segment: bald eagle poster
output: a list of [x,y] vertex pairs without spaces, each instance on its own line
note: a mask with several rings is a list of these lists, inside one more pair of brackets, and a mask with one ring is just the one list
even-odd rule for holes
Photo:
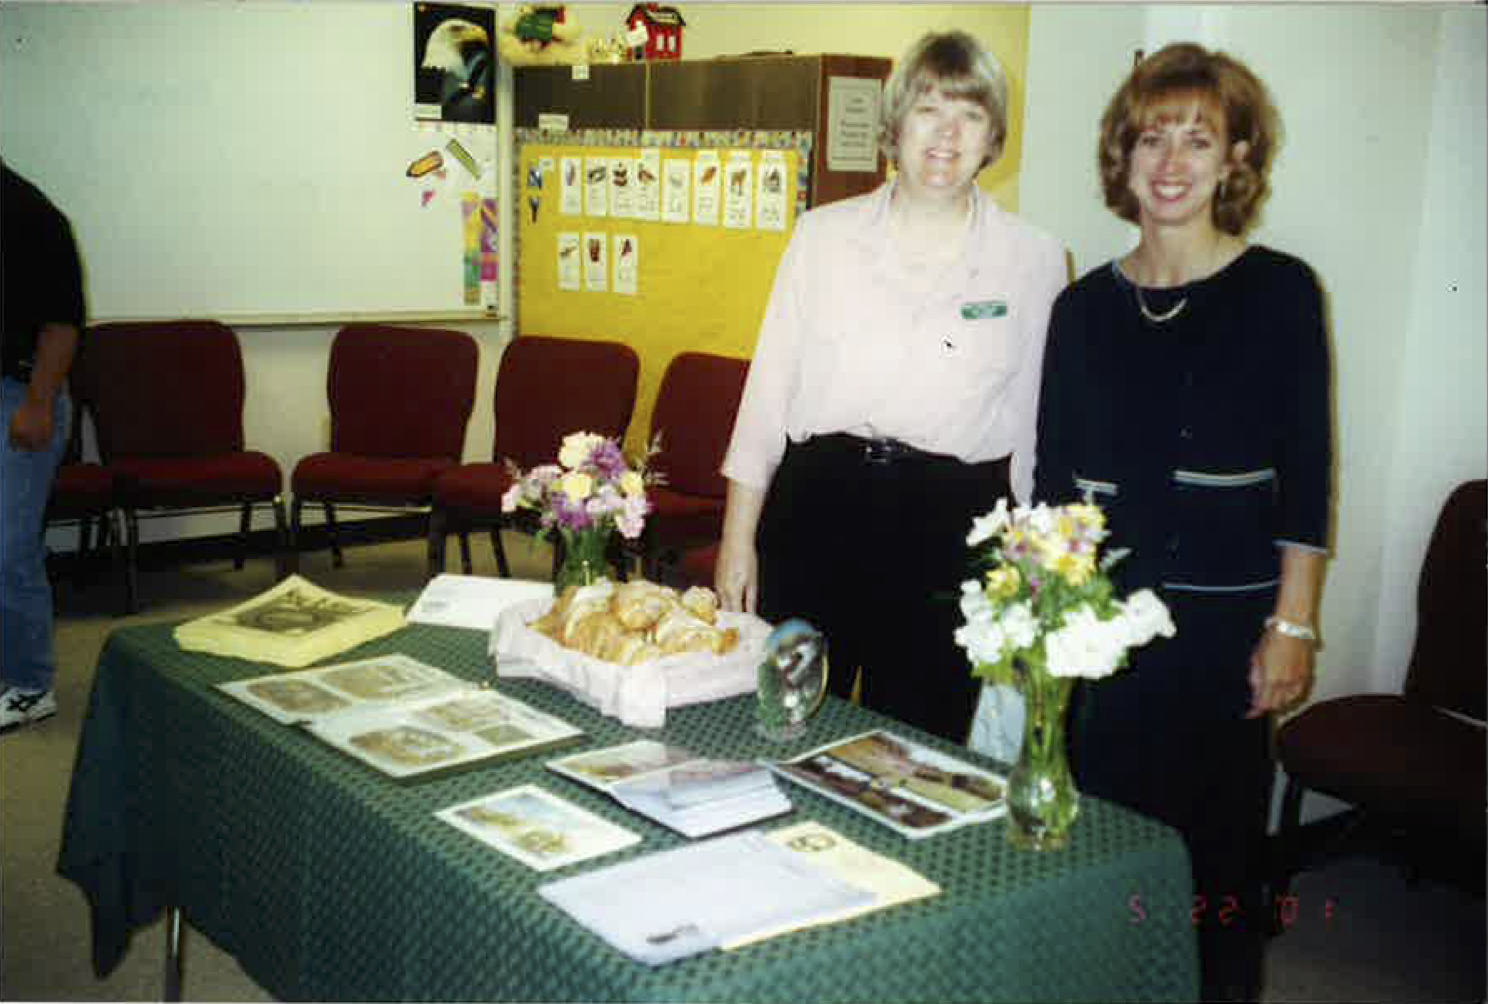
[[495,8],[469,5],[434,3],[414,3],[413,24],[414,94],[414,117],[418,120],[472,123],[495,126],[494,80],[495,70]]

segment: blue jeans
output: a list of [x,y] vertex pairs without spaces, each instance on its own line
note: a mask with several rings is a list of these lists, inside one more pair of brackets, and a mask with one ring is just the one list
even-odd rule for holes
[[0,526],[0,682],[26,690],[44,690],[52,688],[56,670],[53,640],[53,599],[45,568],[44,515],[53,480],[69,435],[70,406],[65,390],[57,396],[54,411],[54,433],[51,441],[40,451],[19,450],[8,441],[12,418],[26,396],[28,385],[6,377],[0,381]]

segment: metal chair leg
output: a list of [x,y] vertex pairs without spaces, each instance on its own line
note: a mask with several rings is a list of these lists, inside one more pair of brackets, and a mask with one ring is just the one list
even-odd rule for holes
[[133,614],[138,612],[137,560],[139,531],[137,512],[132,508],[125,508],[124,513],[126,532],[126,558],[125,565],[126,587],[126,613]]
[[276,581],[283,581],[290,573],[291,552],[289,541],[285,509],[282,496],[276,495],[270,503],[273,511],[275,530],[274,546],[275,550],[274,559],[275,563]]
[[501,529],[499,525],[490,530],[490,534],[494,555],[500,577],[509,578],[511,574],[501,535]]
[[337,534],[334,507],[331,503],[322,503],[330,549],[332,553],[333,567],[340,568],[344,566],[344,561]]
[[241,571],[245,565],[248,548],[249,534],[251,526],[253,503],[245,503],[240,506],[240,513],[237,551],[234,560],[234,570]]
[[437,506],[430,511],[426,554],[427,558],[427,578],[431,580],[444,572],[446,540],[448,534],[447,519],[445,512]]
[[163,1000],[167,1002],[178,1002],[182,1000],[183,965],[182,958],[182,923],[180,907],[172,906],[167,908],[165,919],[165,950],[163,984]]

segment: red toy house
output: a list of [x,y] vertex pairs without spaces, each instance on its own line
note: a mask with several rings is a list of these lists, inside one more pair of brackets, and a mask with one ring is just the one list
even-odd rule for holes
[[631,50],[633,59],[680,59],[682,52],[682,32],[685,22],[677,8],[653,3],[635,4],[626,18],[627,25],[633,30],[639,26],[644,26],[648,34],[645,45]]

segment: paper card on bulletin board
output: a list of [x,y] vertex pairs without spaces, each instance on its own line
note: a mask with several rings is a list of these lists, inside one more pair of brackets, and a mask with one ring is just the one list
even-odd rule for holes
[[[564,212],[564,191],[523,192],[524,199],[540,194],[540,210],[522,214],[519,228],[518,311],[520,333],[623,341],[635,349],[641,360],[637,402],[626,444],[630,451],[643,448],[656,391],[667,364],[680,351],[700,351],[741,358],[751,358],[780,257],[794,228],[800,159],[796,150],[698,150],[672,147],[662,151],[662,166],[679,175],[701,155],[708,166],[742,165],[741,155],[750,158],[749,199],[753,202],[755,179],[767,166],[788,188],[774,204],[784,213],[783,226],[759,225],[752,214],[748,226],[705,225],[664,211],[659,220],[614,217],[609,180],[617,161],[640,162],[641,147],[562,146],[530,143],[519,146],[516,177],[525,184],[530,168],[546,159],[560,166],[581,156],[585,171],[594,170],[593,186],[599,189],[602,166],[606,191],[594,201],[599,213],[576,215]],[[624,273],[617,290],[613,277],[600,293],[600,270],[591,253],[620,266],[626,236],[640,251],[635,274]],[[580,255],[588,269],[582,281],[570,261]],[[592,239],[604,235],[608,246]]]

